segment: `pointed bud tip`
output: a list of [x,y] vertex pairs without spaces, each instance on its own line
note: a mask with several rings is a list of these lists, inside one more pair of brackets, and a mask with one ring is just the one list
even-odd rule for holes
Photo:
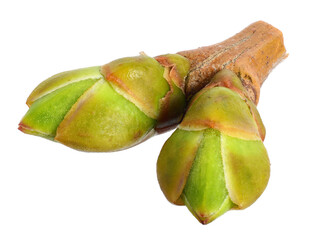
[[204,225],[206,225],[212,222],[217,218],[223,214],[219,212],[216,212],[211,214],[200,212],[194,212],[194,215],[199,222]]
[[26,125],[21,121],[18,125],[18,130],[19,130],[24,133],[27,133],[28,129],[30,129],[30,127]]
[[207,214],[207,216],[203,213],[197,213],[197,218],[198,220],[201,224],[206,225],[211,222],[211,217],[210,215],[208,216]]

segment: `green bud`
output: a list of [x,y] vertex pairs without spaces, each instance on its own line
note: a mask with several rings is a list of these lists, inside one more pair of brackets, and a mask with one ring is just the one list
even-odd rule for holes
[[[100,67],[94,67],[70,71],[58,74],[41,83],[31,94],[26,102],[30,108],[19,124],[19,129],[23,132],[47,138],[59,142],[76,149],[86,151],[116,151],[133,146],[147,139],[161,128],[167,128],[180,121],[186,104],[184,94],[177,84],[182,81],[184,86],[184,67],[179,67],[180,71],[176,65],[166,67],[153,58],[143,55],[135,57],[122,58]],[[178,55],[172,56],[173,59],[184,58]],[[183,77],[174,78],[174,72]]]
[[[270,165],[267,153],[262,141],[263,131],[259,132],[263,125],[255,106],[240,94],[222,86],[213,85],[201,90],[192,100],[182,122],[177,129],[166,142],[161,151],[157,164],[158,179],[162,190],[169,201],[176,204],[185,204],[192,213],[201,223],[206,224],[212,221],[230,209],[242,209],[251,205],[263,192],[269,179]],[[231,80],[232,72],[221,72],[214,78],[224,77]]]

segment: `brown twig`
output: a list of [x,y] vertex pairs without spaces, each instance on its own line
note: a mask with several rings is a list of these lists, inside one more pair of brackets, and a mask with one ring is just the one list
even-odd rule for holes
[[269,24],[262,21],[257,21],[232,37],[220,43],[214,45],[203,47],[193,50],[179,52],[179,54],[189,59],[191,65],[189,73],[186,80],[186,94],[189,99],[192,96],[206,85],[215,74],[218,71],[225,68],[234,71],[240,78],[243,84],[247,89],[250,99],[257,104],[260,96],[260,87],[265,80],[272,69],[282,60],[287,56],[281,31],[277,29]]

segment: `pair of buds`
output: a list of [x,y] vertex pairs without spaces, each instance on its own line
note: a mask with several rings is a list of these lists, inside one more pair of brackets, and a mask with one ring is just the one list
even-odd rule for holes
[[230,209],[243,209],[252,204],[263,193],[269,178],[270,166],[268,156],[262,141],[265,135],[265,130],[256,107],[249,99],[240,79],[230,70],[222,70],[215,75],[209,84],[195,95],[187,105],[185,93],[185,81],[190,65],[185,57],[175,54],[168,54],[152,58],[145,55],[119,59],[100,67],[92,67],[58,74],[41,83],[29,96],[27,104],[30,108],[18,126],[21,131],[56,141],[73,148],[84,151],[115,151],[131,147],[147,139],[155,133],[160,133],[170,129],[181,122],[177,129],[163,146],[157,164],[158,179],[162,190],[169,201],[179,205],[185,204],[197,219],[205,225]]

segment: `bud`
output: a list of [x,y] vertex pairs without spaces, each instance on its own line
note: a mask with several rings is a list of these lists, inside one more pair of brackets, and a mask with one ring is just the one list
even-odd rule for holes
[[169,201],[178,205],[186,205],[191,212],[201,223],[206,224],[212,221],[230,209],[243,209],[251,205],[263,192],[268,182],[270,171],[270,165],[267,153],[262,141],[265,135],[265,130],[259,114],[254,104],[248,99],[239,78],[232,72],[228,70],[223,70],[216,74],[210,84],[196,94],[190,103],[183,120],[177,129],[163,146],[157,164],[157,175],[162,190]]
[[[19,124],[19,129],[25,133],[36,135],[62,143],[67,146],[84,151],[115,151],[131,147],[147,139],[156,132],[160,132],[173,126],[179,122],[182,117],[185,108],[184,81],[186,75],[189,70],[189,63],[187,59],[179,55],[169,54],[154,59],[145,55],[118,59],[100,67],[87,68],[61,73],[54,76],[41,83],[31,94],[26,102],[30,108]],[[157,60],[162,59],[162,64]]]

